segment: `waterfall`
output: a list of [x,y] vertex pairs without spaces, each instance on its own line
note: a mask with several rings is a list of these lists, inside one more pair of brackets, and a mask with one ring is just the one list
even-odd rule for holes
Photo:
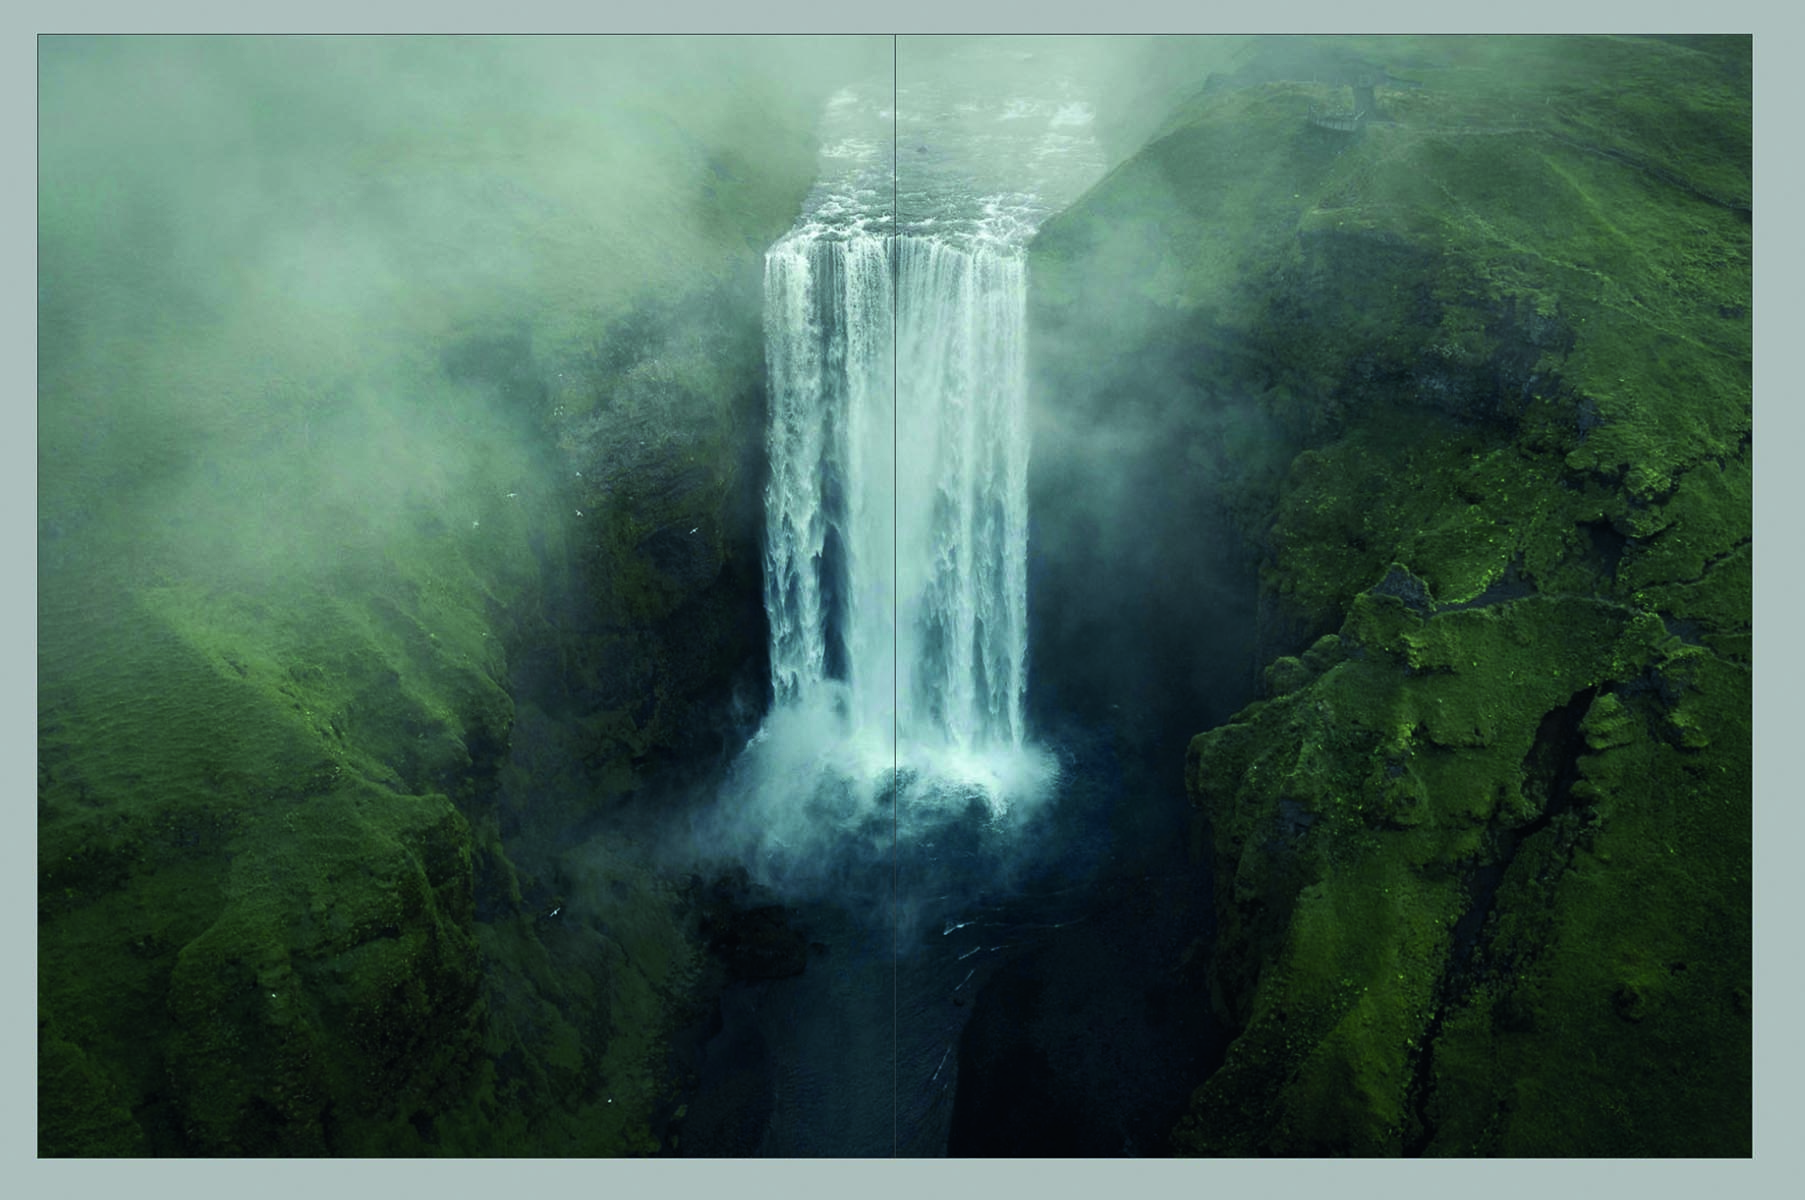
[[769,410],[763,597],[769,625],[772,706],[724,782],[719,804],[694,830],[697,843],[717,847],[789,895],[886,892],[900,850],[931,863],[975,832],[1011,844],[1038,820],[1058,775],[1057,758],[1026,731],[1029,413],[1026,380],[1026,246],[1043,219],[1102,175],[1103,159],[1089,133],[1090,106],[1053,72],[1018,94],[992,95],[983,64],[1015,63],[976,43],[926,73],[850,86],[828,100],[820,129],[820,173],[792,230],[766,252],[764,288]]
[[965,250],[927,239],[903,238],[899,262],[898,443],[898,661],[911,666],[910,686],[898,715],[899,737],[939,735],[956,748],[1021,747],[1026,658],[1027,452],[1024,261],[1020,252],[977,241]]
[[846,740],[869,749],[866,758],[961,785],[982,785],[995,771],[994,755],[1023,752],[1027,629],[1025,273],[1021,248],[993,240],[892,236],[814,226],[790,234],[766,255],[766,335],[770,376],[769,481],[766,497],[765,601],[770,624],[772,684],[776,706],[834,712]]
[[888,630],[875,628],[878,609],[892,590],[892,291],[887,238],[819,236],[789,237],[766,253],[765,319],[770,381],[769,483],[766,494],[765,601],[770,628],[773,692],[778,705],[817,702],[830,680],[844,681],[850,693],[887,706],[891,692]]

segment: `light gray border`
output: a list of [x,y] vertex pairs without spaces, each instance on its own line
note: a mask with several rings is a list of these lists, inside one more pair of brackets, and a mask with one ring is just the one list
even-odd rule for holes
[[1374,0],[1356,5],[1332,0],[1303,0],[1237,5],[1190,0],[921,0],[851,5],[813,0],[765,0],[741,4],[726,0],[670,0],[656,4],[570,0],[518,0],[503,7],[483,0],[331,0],[252,11],[230,0],[176,0],[151,7],[124,0],[24,0],[6,13],[26,32],[385,32],[816,33],[1432,33],[1564,33],[1705,32],[1785,34],[1799,23],[1762,0],[1729,0],[1708,4],[1675,0],[1524,0],[1474,10],[1435,0]]
[[[22,986],[8,998],[0,1048],[6,1160],[34,1162],[6,1180],[28,1195],[256,1194],[307,1198],[327,1188],[404,1188],[486,1195],[552,1187],[664,1196],[776,1191],[786,1194],[915,1194],[953,1182],[988,1192],[1090,1197],[1146,1187],[1250,1196],[1435,1194],[1505,1197],[1530,1188],[1552,1194],[1780,1194],[1798,1151],[1800,1036],[1789,1010],[1803,978],[1791,914],[1801,912],[1799,870],[1787,861],[1805,826],[1790,783],[1799,773],[1788,755],[1805,713],[1790,686],[1799,665],[1799,635],[1788,618],[1802,581],[1787,517],[1799,509],[1800,407],[1788,386],[1792,361],[1784,352],[1804,324],[1794,280],[1800,278],[1799,233],[1789,207],[1802,192],[1795,134],[1801,59],[1798,19],[1773,2],[1678,3],[1671,0],[1574,4],[1537,0],[1483,7],[1389,0],[1233,6],[1166,0],[1015,0],[924,0],[854,9],[789,0],[656,3],[632,10],[563,0],[502,6],[457,0],[320,1],[282,12],[184,0],[151,7],[111,1],[9,6],[0,67],[12,172],[5,196],[4,358],[19,399],[5,453],[5,536],[27,582],[8,591],[11,628],[32,633],[4,645],[6,760],[20,814],[35,789],[35,355],[35,34],[42,32],[928,32],[1735,32],[1755,34],[1757,246],[1756,300],[1757,526],[1762,532],[1756,577],[1757,1030],[1756,1161],[1746,1162],[1261,1163],[575,1162],[347,1162],[251,1163],[35,1162],[34,1003]],[[6,840],[12,944],[35,946],[35,837]]]

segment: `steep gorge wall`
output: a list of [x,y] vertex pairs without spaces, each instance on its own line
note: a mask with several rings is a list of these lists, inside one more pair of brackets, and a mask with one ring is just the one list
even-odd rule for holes
[[587,43],[133,43],[51,43],[45,48],[39,607],[39,1150],[60,1154],[601,1154],[655,1150],[665,1028],[682,1017],[698,954],[693,913],[630,845],[593,841],[578,860],[565,854],[660,768],[717,752],[734,681],[761,678],[755,526],[763,377],[759,306],[760,254],[791,222],[813,175],[812,123],[827,89],[797,78],[798,48],[767,43],[760,62],[639,64]]
[[[1262,670],[1263,697],[1190,743],[1187,787],[1212,831],[1218,931],[1207,1002],[1239,1034],[1173,1135],[1181,1152],[1212,1154],[1748,1154],[1750,1146],[1751,520],[1749,42],[1490,38],[1269,42],[1174,115],[1161,135],[1045,230],[1035,247],[1038,345],[1057,344],[1055,370],[1087,379],[1089,435],[1107,447],[1112,413],[1166,409],[1195,457],[1159,482],[1171,500],[1234,527],[1259,575],[1253,662],[1210,661],[1209,671]],[[1381,122],[1350,136],[1308,124],[1307,112],[1346,109],[1354,74],[1380,75]],[[1185,579],[1200,568],[1183,541],[1173,559]]]

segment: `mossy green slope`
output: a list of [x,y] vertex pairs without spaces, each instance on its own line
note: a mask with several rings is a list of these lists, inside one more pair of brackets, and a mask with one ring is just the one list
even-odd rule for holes
[[1743,1155],[1750,1152],[1750,107],[1747,39],[1453,39],[1317,43],[1421,87],[1380,86],[1381,123],[1347,135],[1309,125],[1306,113],[1347,107],[1347,88],[1282,76],[1299,43],[1265,44],[1265,82],[1209,89],[1175,115],[1164,134],[1045,231],[1036,260],[1054,312],[1116,289],[1132,296],[1126,330],[1191,329],[1209,370],[1261,400],[1289,431],[1297,453],[1262,530],[1262,591],[1303,654],[1271,664],[1267,698],[1192,742],[1187,779],[1214,832],[1219,928],[1212,1001],[1239,1035],[1174,1135],[1182,1152],[1221,1154]]
[[[682,640],[675,622],[728,607],[712,584],[740,548],[732,505],[759,395],[758,253],[791,222],[813,173],[810,88],[773,89],[728,70],[696,94],[693,71],[607,70],[609,48],[466,41],[365,43],[361,42],[55,42],[45,47],[40,414],[39,737],[39,1150],[42,1155],[610,1154],[655,1152],[666,1028],[685,1018],[699,940],[672,889],[623,835],[560,842],[670,753],[741,645],[730,613]],[[617,376],[661,370],[684,384],[681,414],[669,389],[634,393],[640,422],[672,417],[661,452],[631,462],[570,456],[565,398],[581,392],[600,409],[627,390]],[[710,525],[712,561],[660,558],[644,537],[612,536],[604,489],[658,491],[660,524]],[[694,119],[680,127],[662,106],[626,121],[640,76]],[[689,315],[657,343],[628,316],[669,307]],[[599,691],[651,695],[657,717],[596,704]],[[575,766],[545,767],[530,751],[551,736],[571,744]],[[461,79],[418,110],[408,81]],[[186,89],[153,87],[177,61],[193,70]],[[696,480],[668,487],[671,461],[696,463]],[[400,99],[357,102],[378,79]],[[573,77],[591,108],[568,104]]]

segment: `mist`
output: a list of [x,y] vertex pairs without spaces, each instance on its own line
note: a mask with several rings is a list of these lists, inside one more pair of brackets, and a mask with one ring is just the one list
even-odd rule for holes
[[[625,479],[645,456],[696,442],[684,422],[703,421],[661,377],[656,354],[624,345],[690,336],[659,303],[694,287],[715,262],[748,252],[722,214],[771,167],[814,176],[820,117],[833,90],[856,87],[888,104],[889,39],[247,38],[45,38],[40,51],[40,539],[49,590],[91,589],[98,574],[162,594],[324,588],[353,601],[399,562],[430,555],[437,582],[473,598],[518,586],[546,596],[592,540],[593,500],[613,485],[573,468],[572,449],[616,460]],[[1096,143],[1042,186],[1039,215],[1073,200],[1144,134],[1147,121],[1234,45],[1201,39],[909,38],[897,47],[895,87],[939,107],[902,114],[931,122],[939,174],[975,189],[1022,186],[985,156],[991,131],[1022,123],[1010,100],[1052,74],[1068,82]],[[688,852],[700,862],[750,857],[792,896],[822,892],[802,866],[836,878],[883,848],[882,818],[898,795],[881,778],[887,748],[869,747],[829,817],[790,802],[786,788],[799,763],[755,740]],[[961,774],[991,820],[1044,799],[1058,771],[1047,748]],[[1160,439],[1111,419],[1067,442],[1054,426],[1035,431],[1036,478],[1058,478],[1075,447]],[[1038,558],[1077,530],[1051,506],[1035,516]],[[735,683],[741,714],[724,720],[728,749],[751,728],[745,675]],[[801,748],[824,741],[830,728],[816,723],[791,735]],[[920,799],[925,827],[950,802]]]
[[[1169,400],[1154,412],[1088,406],[1074,371],[1053,379],[1046,358],[1086,355],[1086,338],[1067,338],[1050,353],[1030,319],[1030,244],[1038,226],[1106,175],[1116,144],[1167,103],[1161,83],[1232,59],[1235,44],[1186,39],[926,38],[899,42],[896,76],[842,89],[827,105],[819,179],[793,232],[767,254],[765,307],[772,406],[764,570],[773,659],[773,707],[687,836],[704,862],[737,864],[786,900],[900,910],[920,903],[886,867],[898,854],[931,865],[913,884],[936,894],[989,891],[1071,857],[1075,817],[1067,800],[1085,725],[1145,723],[1145,712],[1117,713],[1149,678],[1107,638],[1074,655],[1041,634],[1046,683],[1028,670],[1030,632],[1050,623],[1072,635],[1080,608],[1105,625],[1122,593],[1120,556],[1099,576],[1096,555],[1073,555],[1076,542],[1116,541],[1116,531],[1150,527],[1134,510],[1160,490],[1122,486],[1152,446],[1170,447],[1198,402],[1145,377],[1132,384]],[[1089,579],[1090,596],[1075,603],[1044,565],[1056,561]],[[1141,548],[1129,596],[1148,591],[1158,550]],[[893,176],[900,243],[880,243]],[[1194,687],[1171,696],[1168,712],[1189,720]],[[1087,826],[1082,839],[1094,866],[1106,850]],[[1053,698],[1080,690],[1093,702],[1081,711]],[[1050,488],[1080,507],[1030,502]],[[1090,656],[1112,656],[1118,671],[1093,670]],[[1220,557],[1221,546],[1203,546],[1196,561]],[[1031,731],[1023,703],[1043,720]]]
[[[104,1123],[117,1153],[374,1153],[535,1137],[605,1155],[646,1148],[659,1096],[619,1083],[587,1113],[543,1083],[517,1106],[517,1132],[435,1105],[441,1124],[391,1125],[392,1107],[442,1075],[441,1049],[504,1045],[539,1072],[579,1072],[591,1082],[653,1052],[666,1022],[653,1000],[693,972],[694,914],[668,908],[671,884],[631,851],[644,834],[630,801],[681,796],[659,773],[706,771],[737,723],[731,698],[757,709],[763,653],[756,576],[761,378],[758,260],[792,219],[813,180],[819,112],[832,90],[889,68],[887,39],[173,38],[41,38],[39,70],[39,851],[47,918],[39,992],[54,1052],[102,1063],[127,1098]],[[216,1056],[208,1031],[247,963],[290,954],[313,1004],[288,1052]],[[428,938],[398,951],[423,992],[323,1000],[370,931],[310,915],[309,894],[344,912],[384,902],[381,878],[428,898],[402,926]],[[129,977],[58,931],[127,888],[152,969]],[[341,1056],[384,1084],[336,1103],[359,1114],[329,1131],[318,1117],[326,1094],[296,1081]],[[90,1147],[91,1119],[51,1116],[91,1102],[79,1087],[48,1101],[43,1146]],[[359,1042],[372,1021],[417,1031],[422,1046]],[[523,963],[555,951],[585,965],[528,979]],[[172,971],[192,998],[171,1007]]]
[[675,289],[738,246],[710,182],[757,161],[807,159],[810,112],[830,79],[871,69],[878,44],[850,39],[826,55],[808,39],[47,39],[42,42],[40,224],[41,490],[44,528],[56,536],[105,530],[109,540],[151,543],[172,572],[241,569],[266,580],[375,554],[418,520],[473,532],[504,497],[543,499],[549,490],[539,450],[547,413],[455,375],[446,353],[462,338],[524,332],[536,375],[554,387],[607,322],[644,293]]
[[[1580,1058],[1607,1064],[1605,1148],[1645,1154],[1731,1113],[1689,1147],[1736,1148],[1736,1056],[1746,1057],[1745,832],[1736,821],[1747,748],[1750,224],[1746,39],[965,37],[47,37],[39,40],[38,407],[39,1155],[760,1157],[1003,1154],[1570,1152],[1564,1094],[1512,1099]],[[1663,1046],[1698,1045],[1673,1112],[1622,1091],[1654,1030]],[[1730,931],[1721,949],[1644,901],[1655,894]]]

